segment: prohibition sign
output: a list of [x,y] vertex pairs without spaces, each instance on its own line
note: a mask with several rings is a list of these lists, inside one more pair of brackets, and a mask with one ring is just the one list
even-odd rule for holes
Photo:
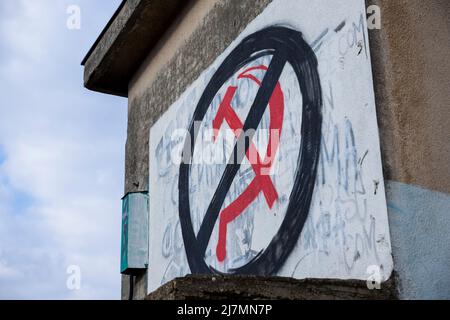
[[[254,178],[244,191],[231,203],[220,212],[219,221],[219,234],[216,252],[217,259],[221,262],[226,258],[226,244],[228,224],[242,214],[251,203],[257,199],[258,195],[262,192],[270,209],[271,209],[278,198],[278,194],[268,173],[269,173],[278,150],[279,138],[282,132],[284,108],[284,96],[279,81],[275,87],[269,102],[270,129],[266,155],[263,161],[253,142],[249,141],[249,147],[246,156],[255,174]],[[242,134],[243,125],[239,117],[234,110],[232,106],[232,100],[238,88],[235,86],[229,86],[223,100],[220,105],[213,123],[215,141],[219,133],[220,128],[223,122],[227,122],[237,139]],[[237,76],[238,79],[250,79],[261,87],[261,81],[251,73],[254,71],[263,70],[267,71],[266,65],[259,65],[247,69]]]
[[[303,105],[298,106],[302,111],[301,139],[297,169],[284,220],[269,245],[248,263],[236,269],[228,270],[228,274],[269,275],[276,273],[282,266],[297,242],[309,212],[316,177],[320,151],[322,117],[321,113],[322,97],[316,57],[312,49],[304,40],[300,32],[285,27],[273,26],[257,32],[247,37],[233,50],[216,71],[203,93],[195,110],[189,131],[190,139],[186,139],[179,174],[179,217],[188,263],[193,274],[221,274],[205,262],[204,255],[224,201],[242,162],[251,144],[245,143],[246,139],[252,140],[251,134],[256,131],[277,85],[286,63],[290,64],[296,75],[303,99]],[[189,174],[197,136],[194,123],[203,120],[213,99],[226,81],[251,62],[268,55],[272,58],[242,128],[242,132],[250,132],[250,135],[239,134],[233,154],[226,167],[196,236],[194,231],[191,216],[189,193]],[[244,150],[238,150],[238,146],[245,146]]]

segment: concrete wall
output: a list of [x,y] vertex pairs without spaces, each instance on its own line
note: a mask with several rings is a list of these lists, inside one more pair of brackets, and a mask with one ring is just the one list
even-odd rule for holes
[[450,252],[449,248],[450,178],[450,58],[450,2],[445,0],[378,0],[366,2],[379,5],[382,10],[382,29],[370,32],[372,55],[383,159],[384,173],[387,184],[387,194],[394,261],[394,267],[398,275],[398,284],[401,298],[450,298]]
[[[203,70],[214,61],[217,57],[268,4],[270,0],[243,1],[237,0],[216,1],[210,0],[192,0],[162,40],[158,47],[148,57],[130,84],[129,97],[128,124],[128,134],[126,148],[125,193],[136,191],[148,190],[149,138],[149,129],[169,107],[186,89],[189,84],[198,77]],[[135,278],[135,298],[145,298],[147,289],[146,274]],[[127,299],[129,295],[129,276],[123,276],[122,283],[122,298]]]
[[[384,172],[386,182],[394,261],[394,267],[398,272],[401,298],[424,298],[429,297],[450,298],[448,290],[449,268],[448,232],[444,232],[450,210],[449,144],[450,64],[448,60],[450,41],[449,25],[450,3],[446,0],[375,0],[366,2],[380,5],[382,12],[382,29],[371,32],[370,36]],[[199,0],[193,1],[175,23],[158,46],[149,56],[131,83],[129,93],[129,116],[126,163],[125,192],[148,190],[148,133],[151,126],[158,118],[200,74],[267,5],[269,0],[246,1],[230,0],[220,1]],[[143,298],[146,293],[146,275],[136,278],[135,289],[135,298]],[[123,277],[123,299],[128,297],[128,277]]]
[[450,299],[450,255],[449,251],[450,235],[449,231],[450,221],[450,195],[411,185],[390,181],[387,184],[387,192],[389,215],[395,266],[399,278],[398,284],[401,298],[412,299]]
[[[387,280],[392,272],[392,260],[370,60],[365,23],[365,6],[362,0],[346,0],[346,5],[325,0],[315,0],[315,6],[309,6],[307,0],[274,0],[188,88],[150,129],[150,264],[149,293],[166,282],[189,273],[206,274],[212,268],[226,274],[275,275],[294,278],[367,279],[369,266],[379,266],[381,278]],[[281,49],[289,60],[283,68],[267,111],[262,118],[252,142],[263,158],[268,144],[272,146],[270,172],[259,174],[249,157],[243,161],[229,186],[219,183],[236,142],[234,131],[229,129],[244,122],[266,71],[250,68],[271,65],[272,51],[234,70],[239,63],[234,57],[246,57],[241,45],[248,36],[281,25],[286,27],[278,30],[276,45],[268,42],[269,36],[250,41],[253,45],[261,44],[274,48],[288,40],[306,45],[310,51]],[[197,105],[204,93],[212,95],[204,106],[206,113],[196,119],[200,125],[192,161],[189,166],[190,176],[183,180],[179,162],[175,155],[183,145],[193,117],[198,112]],[[311,69],[295,72],[296,60],[310,57],[319,64],[311,63]],[[214,214],[208,208],[212,199],[224,200]],[[279,143],[270,144],[269,128],[275,129],[280,139]],[[219,119],[215,127],[220,132],[213,143],[213,123]],[[200,230],[208,230],[205,238],[198,236]],[[222,76],[223,80],[213,89],[216,78]],[[310,104],[308,112],[305,106],[306,100]]]

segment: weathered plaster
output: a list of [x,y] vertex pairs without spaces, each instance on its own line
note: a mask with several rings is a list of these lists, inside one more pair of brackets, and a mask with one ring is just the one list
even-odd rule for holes
[[367,4],[376,4],[381,7],[382,29],[370,31],[372,57],[385,180],[390,180],[386,184],[394,262],[394,268],[398,273],[400,298],[449,298],[450,265],[448,245],[449,241],[448,233],[450,205],[449,199],[450,187],[450,67],[449,61],[450,47],[450,2],[446,0],[427,1],[415,0],[366,0]]
[[450,195],[429,190],[415,186],[392,181],[387,181],[387,189],[388,207],[395,268],[398,274],[400,298],[405,299],[450,299],[450,252],[449,248],[450,238],[449,228],[450,224]]
[[[184,47],[189,45],[188,41],[194,34],[196,30],[202,26],[203,22],[210,12],[218,2],[218,0],[198,0],[196,1],[190,1],[179,17],[171,26],[163,36],[156,46],[146,58],[138,70],[132,78],[129,85],[129,97],[135,97],[142,96],[151,84],[163,73],[165,68],[174,58],[174,53],[180,52]],[[180,68],[185,68],[186,71],[195,67],[192,65],[183,66],[183,64],[178,66]],[[197,63],[196,59],[192,61]]]
[[422,186],[432,190],[450,193],[450,99],[450,18],[450,1],[446,0],[425,1],[421,0],[367,0],[368,4],[376,4],[381,6],[382,30],[371,30],[370,34],[377,105],[385,178],[400,182]]
[[105,93],[123,96],[128,96],[128,85],[131,78],[147,55],[149,50],[153,48],[187,2],[183,0],[126,0],[110,22],[82,63],[85,67],[84,72],[84,84],[89,89]]

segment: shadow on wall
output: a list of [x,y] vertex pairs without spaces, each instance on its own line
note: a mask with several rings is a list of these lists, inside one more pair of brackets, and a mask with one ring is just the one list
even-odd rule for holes
[[387,181],[386,186],[392,247],[394,259],[394,265],[399,277],[399,282],[400,299],[450,299],[450,252],[448,248],[450,241],[450,233],[448,229],[450,225],[450,195],[392,181]]

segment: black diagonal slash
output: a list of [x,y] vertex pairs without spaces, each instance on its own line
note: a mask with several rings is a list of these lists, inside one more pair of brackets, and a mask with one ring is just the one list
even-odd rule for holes
[[[272,58],[271,62],[255,98],[243,127],[243,134],[240,135],[224,172],[203,220],[197,236],[198,245],[199,252],[204,254],[209,243],[214,227],[227,194],[233,182],[234,178],[240,169],[240,165],[249,147],[250,143],[246,143],[246,139],[252,140],[254,134],[259,125],[267,107],[275,87],[282,73],[287,60],[282,53],[277,52]],[[245,146],[243,149],[241,146]]]
[[[249,146],[244,139],[254,134],[267,107],[273,91],[286,63],[291,66],[297,78],[302,99],[294,103],[294,107],[302,110],[301,123],[301,138],[295,176],[284,218],[278,230],[266,248],[262,250],[245,265],[227,270],[225,274],[246,274],[265,276],[275,274],[282,266],[296,245],[310,210],[320,156],[322,115],[322,93],[317,59],[314,52],[299,31],[281,26],[270,26],[247,36],[229,54],[215,72],[204,90],[193,115],[183,150],[178,179],[179,195],[179,218],[186,256],[192,274],[223,274],[205,262],[205,252],[225,198],[236,175],[239,171],[241,162]],[[198,233],[194,232],[190,207],[190,193],[189,185],[191,161],[194,151],[197,134],[196,123],[203,121],[214,98],[224,83],[242,68],[261,57],[271,55],[272,61],[242,129],[248,131],[239,137],[233,153],[234,158],[227,165]]]

